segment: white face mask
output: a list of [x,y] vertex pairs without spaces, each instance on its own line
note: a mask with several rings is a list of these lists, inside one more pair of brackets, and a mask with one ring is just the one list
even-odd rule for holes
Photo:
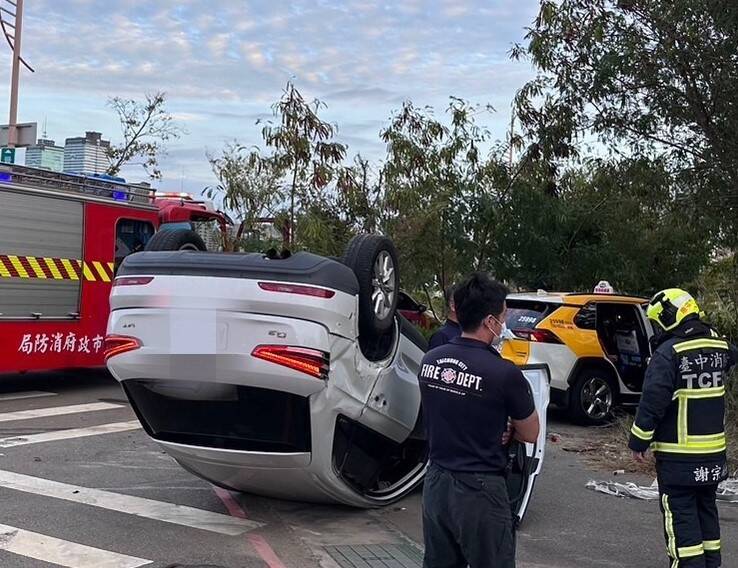
[[488,327],[487,329],[495,335],[490,344],[493,347],[497,348],[501,343],[503,339],[507,336],[508,332],[506,322],[502,322],[494,316],[492,316],[500,325],[500,331],[498,335],[495,331]]

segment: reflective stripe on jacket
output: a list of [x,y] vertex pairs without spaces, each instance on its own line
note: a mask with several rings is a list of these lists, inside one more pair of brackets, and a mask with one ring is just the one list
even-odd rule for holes
[[699,320],[693,320],[684,323],[671,334],[662,338],[647,368],[641,401],[631,432],[629,447],[635,451],[644,451],[650,446],[659,459],[691,460],[709,456],[713,458],[725,454],[726,442],[724,429],[725,409],[725,385],[730,369],[736,362],[736,349]]

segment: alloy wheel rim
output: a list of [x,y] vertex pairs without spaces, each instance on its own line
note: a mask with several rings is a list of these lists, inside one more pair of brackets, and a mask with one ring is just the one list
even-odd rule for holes
[[611,411],[613,400],[613,395],[611,387],[607,381],[598,377],[592,377],[583,385],[581,399],[582,407],[587,416],[594,420],[600,420],[606,417]]
[[382,320],[387,318],[390,314],[394,301],[396,293],[395,278],[395,269],[394,262],[390,254],[386,251],[381,251],[378,255],[374,263],[372,283],[372,294],[371,299],[374,312],[378,319]]

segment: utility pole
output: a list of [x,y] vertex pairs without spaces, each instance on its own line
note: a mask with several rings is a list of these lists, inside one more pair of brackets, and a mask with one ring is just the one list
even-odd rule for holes
[[12,71],[11,82],[8,148],[14,148],[17,142],[17,120],[18,98],[20,67],[20,54],[21,44],[22,26],[23,0],[16,0],[15,23],[15,30],[13,46]]
[[20,69],[21,62],[31,72],[35,71],[22,59],[21,50],[23,7],[24,0],[4,0],[0,6],[0,26],[12,52],[12,63],[10,105],[8,128],[8,148],[14,148],[18,142],[17,122]]

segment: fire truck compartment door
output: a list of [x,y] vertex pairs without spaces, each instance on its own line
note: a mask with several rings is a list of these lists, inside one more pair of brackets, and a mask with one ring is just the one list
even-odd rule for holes
[[[22,193],[0,186],[0,255],[26,257],[65,259],[81,259],[83,238],[83,204],[78,201]],[[71,312],[79,312],[80,281],[69,278],[42,278],[30,273],[21,264],[20,276],[4,275],[0,279],[0,318],[30,318],[37,314],[44,318],[67,318]],[[13,259],[14,265],[21,260]]]

